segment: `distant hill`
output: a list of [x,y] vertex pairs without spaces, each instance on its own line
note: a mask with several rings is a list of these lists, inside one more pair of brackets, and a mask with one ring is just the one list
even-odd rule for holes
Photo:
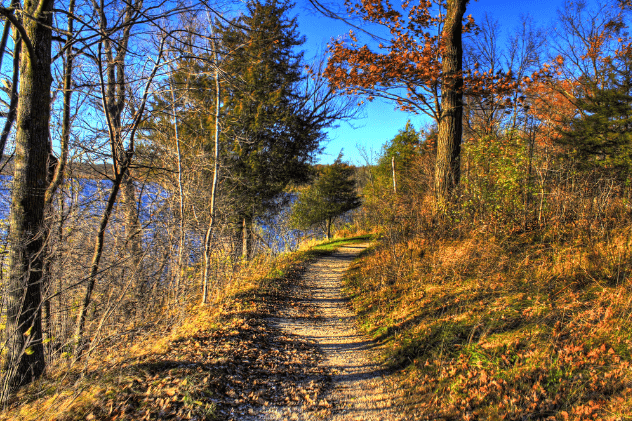
[[[100,179],[113,178],[114,173],[112,164],[104,163],[78,162],[73,162],[68,164],[68,170],[67,175],[71,178]],[[13,156],[2,156],[0,159],[0,166],[1,170],[0,175],[13,175]]]

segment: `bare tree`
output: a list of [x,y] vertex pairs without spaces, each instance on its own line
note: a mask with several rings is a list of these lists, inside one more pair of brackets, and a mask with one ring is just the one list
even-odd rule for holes
[[205,237],[204,256],[204,274],[203,283],[202,302],[206,305],[208,294],[208,287],[210,275],[211,251],[213,232],[216,222],[216,206],[219,177],[219,163],[220,145],[219,141],[220,127],[220,109],[221,101],[219,56],[216,39],[211,39],[214,62],[214,73],[216,88],[215,121],[214,146],[213,173],[213,178],[211,196],[210,200],[209,223]]
[[[161,62],[166,35],[163,35],[153,68],[146,82],[143,95],[138,108],[126,127],[123,123],[123,112],[128,104],[126,98],[127,85],[125,79],[126,59],[132,28],[138,23],[142,13],[142,1],[127,3],[121,13],[122,21],[120,37],[114,41],[106,14],[105,5],[102,0],[98,10],[101,33],[109,35],[99,41],[95,59],[99,76],[103,114],[106,120],[114,174],[111,190],[97,230],[94,245],[94,250],[87,279],[85,293],[78,313],[75,334],[77,342],[75,353],[76,357],[80,356],[84,349],[84,330],[88,307],[90,303],[103,251],[105,233],[120,190],[125,190],[127,229],[135,229],[137,225],[136,216],[132,215],[128,206],[132,206],[129,175],[129,170],[135,150],[135,136],[144,112],[151,85]],[[130,238],[129,231],[126,237]]]

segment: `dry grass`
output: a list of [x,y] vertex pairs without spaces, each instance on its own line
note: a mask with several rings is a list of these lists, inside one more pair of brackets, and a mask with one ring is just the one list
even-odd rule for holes
[[[111,344],[106,349],[96,350],[84,360],[73,364],[60,364],[49,371],[44,378],[20,391],[12,406],[0,414],[0,420],[70,420],[90,418],[96,408],[102,407],[116,395],[123,395],[134,387],[135,379],[143,375],[136,367],[140,361],[160,359],[160,355],[167,355],[174,345],[195,336],[201,332],[217,330],[220,326],[225,328],[240,321],[239,312],[253,311],[257,304],[253,299],[245,299],[281,274],[310,256],[305,253],[294,255],[284,255],[277,259],[263,258],[255,261],[243,268],[235,280],[216,294],[209,305],[183,303],[187,316],[178,326],[156,325],[128,340],[121,340]],[[190,405],[194,415],[199,411],[203,419],[211,418],[212,408]],[[190,384],[188,389],[192,390],[197,388],[200,393],[205,387]],[[175,376],[173,382],[182,381]],[[170,386],[163,383],[163,388]],[[153,382],[158,384],[158,378]]]
[[[309,375],[317,368],[318,351],[271,331],[263,321],[268,313],[274,312],[275,301],[304,270],[306,262],[349,242],[344,240],[335,240],[328,243],[314,243],[311,249],[274,258],[262,257],[243,268],[230,284],[214,296],[211,305],[189,304],[184,321],[176,326],[154,326],[131,339],[123,339],[102,350],[96,350],[86,359],[72,365],[58,366],[37,382],[20,391],[12,406],[0,413],[0,420],[46,420],[69,421],[92,419],[112,420],[163,419],[223,419],[222,410],[235,406],[239,401],[256,406],[265,399],[290,399],[299,390],[297,385],[304,373],[285,373],[299,366],[293,363],[298,355]],[[245,383],[239,374],[240,370],[253,374]],[[284,353],[275,352],[270,346],[284,347]],[[267,382],[274,382],[274,388],[266,387]],[[366,236],[352,241],[366,241]]]
[[599,238],[575,235],[565,240],[554,240],[544,231],[503,236],[474,232],[457,239],[417,237],[376,247],[356,266],[347,280],[347,289],[364,328],[383,345],[385,358],[398,372],[408,397],[406,402],[415,419],[632,419],[632,373],[631,369],[632,321],[632,281],[629,277],[632,254],[630,228],[611,231]]

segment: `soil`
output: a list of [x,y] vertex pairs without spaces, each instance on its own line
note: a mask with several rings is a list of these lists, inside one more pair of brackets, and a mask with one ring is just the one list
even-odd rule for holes
[[373,341],[358,331],[355,317],[341,291],[341,278],[356,257],[369,244],[357,244],[339,248],[333,255],[322,257],[311,265],[304,274],[301,282],[294,286],[290,294],[301,302],[299,306],[287,306],[281,310],[279,317],[270,318],[273,326],[303,342],[315,345],[322,353],[323,358],[319,365],[330,376],[330,385],[324,388],[324,395],[315,402],[316,408],[300,406],[275,406],[266,408],[259,419],[266,420],[324,420],[339,421],[343,420],[386,421],[406,419],[396,407],[397,391],[385,377],[387,371],[378,361]]
[[331,254],[317,258],[309,265],[295,264],[258,289],[242,294],[233,300],[219,326],[170,342],[164,351],[126,360],[111,367],[107,365],[85,377],[86,384],[99,385],[99,400],[54,418],[61,421],[96,420],[214,420],[247,421],[304,420],[341,420],[386,421],[406,419],[395,403],[400,401],[396,388],[389,384],[384,367],[379,364],[373,342],[357,330],[355,316],[341,293],[341,277],[367,243],[343,247]]

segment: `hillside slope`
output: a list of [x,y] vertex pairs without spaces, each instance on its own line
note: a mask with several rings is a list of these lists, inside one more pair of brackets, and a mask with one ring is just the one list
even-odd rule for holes
[[[336,409],[324,398],[331,385],[332,367],[323,364],[324,354],[321,346],[312,340],[290,332],[278,325],[275,318],[289,308],[303,311],[316,322],[320,316],[309,311],[295,287],[302,285],[303,274],[311,262],[328,255],[337,248],[349,243],[367,241],[366,236],[355,240],[340,240],[318,246],[310,250],[281,256],[239,283],[220,301],[210,306],[193,306],[185,323],[169,332],[166,326],[160,326],[131,342],[121,342],[118,347],[101,350],[89,360],[90,366],[73,365],[70,370],[48,373],[44,379],[21,391],[13,406],[0,414],[0,420],[151,420],[156,419],[189,420],[248,420],[271,419],[271,408],[283,408],[293,413],[311,414],[319,420]],[[347,258],[336,271],[338,277],[350,262]]]
[[630,265],[632,234],[627,230],[615,234],[607,241],[582,243],[530,233],[503,237],[473,232],[468,236],[430,240],[419,236],[406,242],[389,243],[387,237],[357,264],[346,279],[346,287],[364,329],[382,345],[385,360],[398,372],[400,387],[406,392],[405,404],[414,419],[552,419],[564,420],[603,419],[613,420],[632,419],[632,322],[632,284],[626,275]]

